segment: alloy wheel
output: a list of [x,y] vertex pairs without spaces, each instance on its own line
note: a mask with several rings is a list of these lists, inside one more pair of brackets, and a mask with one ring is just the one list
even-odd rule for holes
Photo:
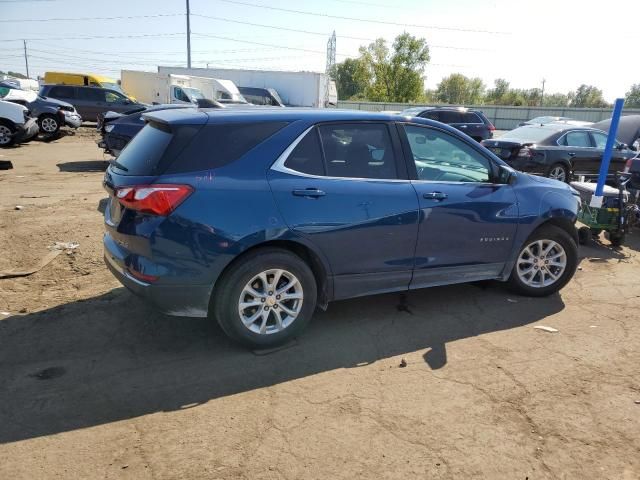
[[525,247],[521,252],[517,261],[517,273],[520,280],[528,286],[535,288],[542,288],[552,285],[561,278],[567,267],[567,256],[565,250],[559,243],[552,240],[536,240]]
[[246,284],[241,293],[238,303],[238,312],[245,327],[255,334],[267,335],[279,332],[290,326],[296,319],[302,310],[303,298],[303,291],[301,283],[295,275],[283,269],[271,269],[262,272],[255,276]]
[[47,133],[51,133],[55,132],[58,128],[58,124],[56,120],[50,117],[45,117],[41,122],[41,127],[43,131]]
[[0,125],[0,145],[5,145],[10,143],[11,139],[12,132],[11,131],[8,127],[4,125]]
[[552,168],[549,174],[549,178],[564,182],[566,181],[566,172],[563,166],[557,166],[553,168]]

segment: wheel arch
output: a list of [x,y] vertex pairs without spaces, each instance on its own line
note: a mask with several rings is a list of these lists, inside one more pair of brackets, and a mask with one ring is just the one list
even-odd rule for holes
[[534,229],[534,232],[546,226],[554,226],[561,229],[567,233],[574,240],[577,246],[579,243],[578,230],[576,229],[575,224],[570,218],[564,217],[550,217],[544,221]]
[[327,263],[323,259],[321,255],[308,245],[299,241],[288,239],[275,239],[256,244],[246,249],[225,266],[214,283],[211,293],[211,300],[215,295],[217,286],[222,278],[238,263],[242,261],[249,254],[261,249],[272,248],[277,248],[288,251],[302,259],[311,269],[317,284],[317,306],[325,310],[328,303],[332,296],[333,285],[330,281],[330,269]]

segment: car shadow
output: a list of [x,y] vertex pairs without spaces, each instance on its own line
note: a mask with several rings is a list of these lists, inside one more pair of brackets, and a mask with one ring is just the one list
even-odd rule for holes
[[103,160],[91,160],[89,161],[82,161],[70,162],[58,163],[57,166],[61,172],[97,172],[106,171],[109,165],[109,161]]
[[447,363],[446,345],[457,340],[536,322],[563,309],[564,305],[559,295],[536,299],[513,296],[500,287],[477,288],[472,285],[458,285],[410,292],[405,294],[389,294],[332,303],[326,312],[317,312],[311,325],[300,338],[283,348],[270,352],[252,352],[230,342],[212,320],[162,316],[121,287],[98,297],[24,315],[10,316],[0,323],[0,443],[13,442],[103,424],[153,413],[188,408],[219,398],[342,368],[355,368],[391,357],[424,350],[424,359],[430,368],[438,369]]

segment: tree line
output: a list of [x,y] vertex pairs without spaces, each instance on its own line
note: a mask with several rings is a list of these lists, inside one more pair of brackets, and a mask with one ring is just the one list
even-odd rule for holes
[[[339,99],[399,103],[441,103],[461,105],[498,105],[599,108],[612,106],[604,99],[602,90],[592,85],[582,84],[576,90],[565,93],[548,93],[539,88],[524,89],[512,88],[507,80],[500,78],[495,80],[492,88],[488,88],[479,77],[471,78],[459,73],[454,73],[442,79],[435,89],[424,89],[425,70],[430,60],[429,48],[425,39],[415,37],[405,32],[396,38],[390,47],[384,39],[380,38],[367,46],[360,46],[358,57],[346,59],[337,65],[332,75],[336,81]],[[625,97],[625,106],[631,108],[640,108],[640,83],[632,85]]]

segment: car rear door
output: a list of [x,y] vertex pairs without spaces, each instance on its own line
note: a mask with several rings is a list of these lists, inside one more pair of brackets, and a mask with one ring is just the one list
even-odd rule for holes
[[479,141],[489,137],[487,127],[479,115],[474,112],[465,112],[461,114],[463,123],[460,126],[460,130],[464,132],[471,137]]
[[494,182],[497,168],[491,159],[482,152],[481,148],[443,130],[422,125],[402,124],[398,128],[401,134],[410,175],[420,203],[420,216],[415,268],[410,288],[418,288],[435,285],[500,277],[512,251],[518,222],[518,209],[516,196],[511,185]]
[[291,231],[322,254],[330,265],[334,288],[332,298],[337,299],[409,288],[412,273],[418,220],[418,202],[415,191],[408,179],[397,132],[392,123],[331,123],[311,127],[292,144],[272,166],[268,177],[278,208]]
[[78,107],[77,90],[74,86],[60,85],[50,87],[48,91],[42,93],[45,93],[44,97],[50,97],[59,100],[67,102],[73,105],[82,117],[82,111],[81,113]]

